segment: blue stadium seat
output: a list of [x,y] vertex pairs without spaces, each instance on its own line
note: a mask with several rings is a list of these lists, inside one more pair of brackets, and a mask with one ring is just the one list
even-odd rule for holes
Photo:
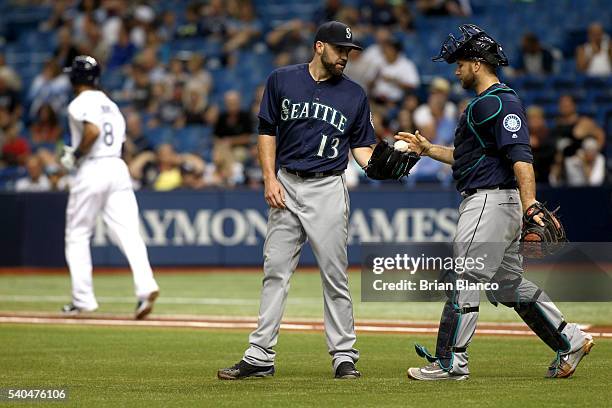
[[177,152],[182,153],[191,153],[200,154],[204,148],[210,145],[210,140],[212,137],[212,128],[205,126],[188,126],[177,130],[174,136],[173,144]]
[[149,128],[145,131],[145,136],[151,145],[155,148],[164,143],[173,143],[174,130],[170,127],[160,126],[161,127]]

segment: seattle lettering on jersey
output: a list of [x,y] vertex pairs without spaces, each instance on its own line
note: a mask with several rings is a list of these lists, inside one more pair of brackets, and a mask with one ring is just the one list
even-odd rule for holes
[[347,117],[339,111],[325,104],[315,102],[311,103],[307,102],[293,103],[287,98],[283,98],[281,102],[281,121],[308,119],[317,119],[328,123],[338,130],[343,134],[346,128]]

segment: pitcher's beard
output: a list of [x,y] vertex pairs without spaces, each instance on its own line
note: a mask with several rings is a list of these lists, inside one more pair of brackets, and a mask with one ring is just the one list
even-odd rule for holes
[[323,66],[329,74],[335,77],[343,75],[344,67],[339,68],[337,64],[330,61],[327,57],[325,51],[321,57],[321,62]]

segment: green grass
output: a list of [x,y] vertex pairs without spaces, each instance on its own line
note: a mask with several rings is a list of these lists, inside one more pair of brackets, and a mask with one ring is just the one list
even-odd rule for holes
[[442,407],[446,406],[543,407],[607,406],[612,396],[609,384],[609,363],[612,358],[612,340],[598,339],[592,353],[583,362],[574,377],[568,380],[545,380],[543,375],[553,355],[541,342],[532,338],[475,337],[470,349],[472,378],[465,382],[435,383],[410,382],[405,376],[406,367],[424,363],[413,353],[412,344],[416,341],[433,344],[433,336],[359,335],[358,344],[361,354],[360,368],[364,376],[358,381],[333,381],[323,334],[282,332],[278,346],[277,375],[272,379],[223,382],[215,378],[217,369],[237,361],[246,345],[247,333],[240,331],[212,331],[181,329],[164,329],[2,325],[0,329],[0,387],[53,387],[68,386],[69,402],[60,406],[143,407],[228,406],[387,406]]
[[[216,331],[180,329],[11,325],[0,325],[0,387],[69,387],[69,406],[143,407],[226,406],[389,406],[442,407],[447,406],[542,407],[606,406],[612,397],[609,386],[609,363],[612,359],[612,340],[597,339],[592,355],[586,358],[574,378],[558,381],[542,378],[554,354],[536,338],[475,337],[470,349],[472,377],[464,383],[421,383],[407,381],[405,368],[425,363],[414,354],[413,342],[422,342],[433,348],[434,336],[360,334],[357,345],[362,355],[359,365],[364,377],[357,381],[333,381],[323,333],[282,332],[278,346],[277,374],[274,379],[223,382],[216,379],[216,369],[236,363],[247,344],[247,331]],[[162,293],[155,314],[191,314],[257,316],[262,274],[238,272],[157,274]],[[67,275],[0,275],[0,311],[40,311],[57,312],[62,304],[70,300],[70,282]],[[361,303],[359,274],[350,274],[356,319],[391,319],[438,320],[442,305],[438,303]],[[321,284],[317,273],[298,273],[292,279],[286,317],[322,318]],[[131,313],[134,306],[132,280],[129,274],[95,276],[94,280],[101,313]],[[559,305],[569,321],[612,325],[612,310],[609,303],[567,303]],[[482,302],[481,321],[520,321],[512,310]]]
[[[203,314],[212,315],[257,316],[262,273],[225,271],[216,273],[157,274],[162,293],[155,310],[156,314]],[[0,275],[0,311],[58,311],[62,304],[70,300],[70,281],[67,275]],[[360,273],[351,273],[349,278],[355,305],[355,315],[357,319],[386,319],[431,320],[437,321],[442,307],[441,303],[360,303]],[[298,273],[293,276],[285,317],[322,318],[321,280],[318,273]],[[131,313],[135,304],[131,274],[94,276],[94,282],[102,313]],[[610,303],[558,303],[568,320],[596,324],[612,324],[612,308]],[[481,306],[481,321],[520,321],[513,310],[503,307],[495,308],[484,300]],[[24,301],[23,295],[36,297],[37,301]],[[41,295],[52,298],[49,300],[40,299]],[[21,296],[17,302],[12,296]]]

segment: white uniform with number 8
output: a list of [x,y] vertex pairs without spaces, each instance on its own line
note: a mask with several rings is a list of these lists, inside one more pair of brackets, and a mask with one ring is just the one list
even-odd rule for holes
[[82,158],[71,187],[66,214],[65,254],[71,275],[73,304],[83,310],[95,310],[98,306],[93,290],[90,242],[98,215],[102,215],[112,238],[126,256],[133,273],[136,297],[143,300],[152,292],[159,290],[158,286],[154,279],[144,242],[139,231],[138,209],[127,166],[121,158],[122,145],[125,140],[125,121],[117,105],[102,92],[95,90],[82,91],[70,104],[68,110],[72,146],[76,148],[82,141],[85,122],[95,125],[100,132],[89,153]]

